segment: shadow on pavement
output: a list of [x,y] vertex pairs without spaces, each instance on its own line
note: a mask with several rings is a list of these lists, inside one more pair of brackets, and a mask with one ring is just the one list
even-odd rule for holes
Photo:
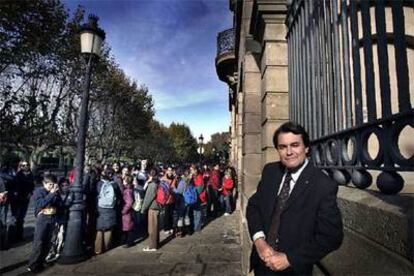
[[221,211],[219,212],[215,215],[214,216],[210,216],[206,217],[206,219],[205,220],[202,228],[204,229],[205,227],[213,221],[221,217],[222,215],[223,217],[224,212]]
[[[23,246],[29,243],[32,243],[34,234],[34,227],[29,226],[24,228],[24,237],[22,240],[15,242],[11,243],[10,240],[11,238],[8,237],[5,241],[5,244],[2,244],[0,245],[1,251],[6,251],[6,250],[18,247]],[[6,234],[9,235],[11,234]]]
[[166,238],[159,242],[159,248],[161,248],[162,247],[175,238],[176,237],[172,234],[170,234],[170,235],[166,237]]
[[25,266],[29,263],[28,262],[27,260],[23,261],[22,261],[5,267],[0,269],[0,275],[4,273],[5,273],[18,269],[20,267]]

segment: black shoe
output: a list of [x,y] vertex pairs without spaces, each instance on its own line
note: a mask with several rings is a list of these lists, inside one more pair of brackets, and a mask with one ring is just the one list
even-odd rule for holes
[[27,272],[35,274],[39,273],[43,270],[43,266],[37,266],[31,265],[33,266],[29,266],[27,269]]
[[129,248],[133,246],[135,244],[130,243],[126,243],[128,244],[123,245],[123,248]]

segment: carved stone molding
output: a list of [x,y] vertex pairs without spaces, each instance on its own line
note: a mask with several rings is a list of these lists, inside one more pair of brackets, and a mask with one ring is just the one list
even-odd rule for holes
[[262,44],[264,37],[265,28],[266,24],[284,24],[286,18],[287,10],[287,0],[254,0],[253,5],[252,15],[250,25],[250,32],[255,40]]

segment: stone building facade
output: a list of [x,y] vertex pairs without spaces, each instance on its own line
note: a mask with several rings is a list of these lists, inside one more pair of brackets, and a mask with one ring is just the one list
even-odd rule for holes
[[[379,113],[386,108],[376,100],[378,117],[369,110],[372,106],[365,100],[361,107],[362,112],[361,125],[357,125],[358,115],[348,121],[346,101],[346,90],[356,90],[355,65],[350,63],[350,75],[345,77],[346,61],[335,52],[335,43],[330,44],[332,56],[342,58],[338,64],[343,68],[339,82],[335,82],[335,72],[327,83],[333,91],[336,85],[344,91],[339,104],[341,109],[331,114],[333,125],[343,118],[343,125],[332,126],[332,130],[322,135],[317,134],[318,127],[311,124],[315,107],[331,112],[330,108],[311,104],[303,101],[308,95],[295,94],[314,85],[310,74],[316,65],[305,64],[312,61],[312,57],[306,57],[307,51],[313,51],[305,42],[308,37],[303,31],[303,49],[294,44],[293,34],[295,21],[303,22],[303,30],[307,27],[300,17],[310,11],[314,11],[326,1],[246,0],[229,0],[230,11],[234,14],[233,28],[219,34],[216,66],[218,77],[229,85],[229,111],[231,115],[231,162],[237,168],[240,191],[238,205],[243,214],[250,196],[255,192],[264,164],[279,159],[271,139],[276,128],[288,120],[295,120],[315,131],[311,136],[314,142],[312,150],[317,154],[332,154],[343,149],[348,152],[359,151],[359,145],[363,146],[362,151],[374,156],[372,160],[357,162],[348,166],[340,161],[334,164],[328,160],[314,161],[340,184],[338,200],[343,217],[346,236],[342,247],[321,261],[320,270],[333,274],[366,273],[377,274],[414,273],[413,240],[414,235],[413,216],[413,164],[414,146],[411,139],[414,127],[413,111],[414,95],[414,6],[408,1],[400,1],[401,7],[388,3],[383,7],[372,2],[366,6],[358,1],[333,1],[327,4],[332,15],[328,28],[343,23],[351,30],[351,6],[355,4],[355,10],[360,18],[371,17],[371,23],[358,22],[360,39],[344,44],[346,33],[340,33],[331,40],[338,42],[340,52],[345,53],[348,45],[350,56],[355,42],[366,43],[366,27],[372,24],[374,30],[380,30],[376,25],[382,23],[377,11],[384,10],[389,57],[391,95],[393,118],[387,119]],[[377,160],[382,151],[393,150],[382,146],[385,142],[379,132],[366,130],[369,124],[387,131],[388,121],[390,126],[402,125],[395,137],[399,153],[406,157],[401,164],[396,162],[390,165],[397,170],[381,172],[392,182],[400,183],[400,175],[405,183],[402,188],[395,188],[398,184],[391,184],[393,196],[382,193],[370,183],[380,182],[380,189],[386,190],[380,180],[386,177],[376,177],[382,174],[376,170],[387,166],[386,162],[377,168],[368,161]],[[395,20],[398,8],[402,8],[405,44],[406,72],[409,83],[404,94],[397,92],[402,82],[396,74],[401,71],[395,63],[400,55],[394,53],[395,40],[398,36],[390,26],[399,26]],[[380,59],[374,57],[372,71],[375,79],[372,83],[377,91],[382,91],[381,83],[384,75],[381,71]],[[245,222],[243,218],[244,267],[246,274],[251,243]],[[370,85],[368,70],[370,64],[363,60],[361,69],[364,74],[360,77],[363,89]],[[372,31],[373,49],[378,50],[382,36],[377,32]],[[336,133],[346,133],[354,129],[356,139],[330,137]],[[409,103],[402,112],[398,97],[408,99]],[[361,47],[361,56],[368,60],[365,46]],[[358,99],[353,96],[348,99],[355,106]],[[347,10],[348,17],[342,15],[341,8]],[[226,34],[233,34],[233,41],[228,37],[224,39]],[[334,29],[326,29],[334,36]],[[331,60],[332,66],[334,72],[335,60]],[[300,73],[303,79],[294,79]],[[298,56],[301,63],[293,62]],[[394,118],[402,115],[401,122]],[[295,90],[298,82],[302,86]],[[352,107],[353,114],[358,107]],[[369,121],[372,116],[377,120]],[[222,41],[227,41],[224,48]],[[346,88],[347,79],[350,86]],[[326,124],[323,130],[328,129]]]

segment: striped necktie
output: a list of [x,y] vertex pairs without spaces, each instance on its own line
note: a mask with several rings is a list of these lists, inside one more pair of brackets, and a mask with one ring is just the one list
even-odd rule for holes
[[280,217],[286,203],[289,197],[290,187],[290,182],[292,178],[290,172],[287,172],[280,192],[278,196],[277,195],[277,200],[273,211],[272,218],[268,233],[266,237],[267,242],[276,250],[277,250],[278,244],[278,231],[280,224]]

